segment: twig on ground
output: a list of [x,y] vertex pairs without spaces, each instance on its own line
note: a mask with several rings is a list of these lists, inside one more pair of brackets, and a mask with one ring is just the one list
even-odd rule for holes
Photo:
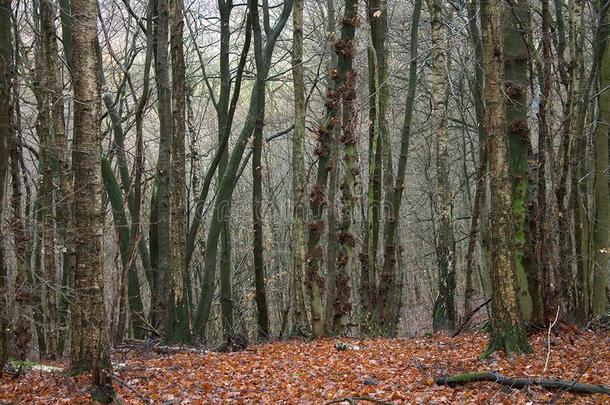
[[374,398],[370,397],[345,397],[343,398],[335,399],[325,403],[325,405],[328,405],[337,403],[346,402],[350,403],[351,405],[355,405],[357,400],[358,401],[367,401],[380,404],[387,405],[394,405],[390,402],[388,402]]
[[547,372],[550,359],[551,351],[551,333],[552,329],[556,324],[558,320],[559,314],[559,307],[558,305],[556,315],[553,322],[549,325],[547,333],[547,354],[544,368],[542,373],[543,375]]
[[142,394],[141,393],[114,374],[106,371],[104,370],[103,372],[120,385],[121,385],[126,388],[132,392],[147,404],[152,404],[153,402],[151,399]]
[[480,382],[484,381],[493,382],[511,388],[521,389],[531,385],[537,385],[550,390],[552,389],[563,390],[576,393],[589,394],[606,394],[610,395],[610,388],[603,385],[582,384],[575,381],[552,379],[526,378],[518,378],[508,377],[498,373],[483,371],[481,372],[475,372],[460,374],[452,376],[443,376],[436,379],[436,384],[441,385],[453,386],[462,385],[473,382]]

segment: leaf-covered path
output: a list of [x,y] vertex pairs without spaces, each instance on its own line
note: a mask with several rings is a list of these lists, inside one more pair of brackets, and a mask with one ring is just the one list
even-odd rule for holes
[[[392,403],[452,403],[475,402],[508,403],[536,403],[556,399],[562,402],[607,403],[610,399],[602,394],[581,396],[547,391],[537,386],[515,391],[492,383],[474,383],[455,388],[434,385],[434,378],[441,375],[480,370],[496,371],[508,376],[530,376],[567,379],[592,384],[610,384],[610,338],[608,334],[580,333],[563,330],[559,336],[551,336],[551,353],[547,372],[543,373],[547,352],[547,335],[541,334],[531,338],[533,353],[508,359],[499,354],[484,361],[479,358],[485,347],[487,338],[484,333],[468,334],[454,338],[438,335],[429,338],[341,340],[357,346],[357,350],[338,351],[335,347],[336,340],[300,341],[286,341],[252,346],[245,351],[235,353],[185,352],[168,355],[133,350],[113,353],[116,392],[123,403],[250,403],[303,403],[322,404],[342,397],[368,397]],[[34,371],[18,378],[3,377],[0,393],[0,401],[23,403],[90,403],[88,377],[67,377],[63,373]]]

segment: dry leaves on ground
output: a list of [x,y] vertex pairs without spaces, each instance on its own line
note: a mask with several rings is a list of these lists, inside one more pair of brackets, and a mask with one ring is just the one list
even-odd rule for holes
[[[576,395],[552,392],[534,386],[521,390],[511,390],[492,383],[474,383],[455,388],[434,385],[434,378],[441,375],[481,370],[497,371],[508,376],[531,376],[577,380],[586,383],[610,385],[610,335],[564,331],[558,336],[552,337],[550,362],[546,374],[542,375],[547,353],[546,334],[530,337],[534,353],[508,358],[498,353],[487,360],[479,359],[487,341],[485,333],[469,334],[452,338],[438,334],[430,338],[342,340],[358,346],[359,350],[337,350],[333,339],[311,341],[285,341],[252,346],[246,351],[236,353],[188,352],[165,355],[137,351],[117,352],[113,355],[117,397],[124,403],[251,403],[320,404],[343,397],[368,397],[392,403],[461,403],[466,402],[515,403],[538,403],[554,399],[560,402],[608,403],[610,397],[602,395]],[[0,388],[0,401],[23,403],[89,403],[89,381],[86,376],[69,377],[62,373],[36,371],[14,379],[4,376]]]

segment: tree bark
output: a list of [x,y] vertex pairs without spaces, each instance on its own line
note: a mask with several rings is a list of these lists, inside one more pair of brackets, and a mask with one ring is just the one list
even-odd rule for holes
[[530,351],[520,316],[515,270],[515,254],[510,167],[508,159],[507,125],[503,86],[504,46],[502,32],[502,23],[504,16],[502,2],[482,1],[483,58],[486,81],[484,90],[485,112],[485,129],[488,139],[491,197],[494,202],[491,212],[492,294],[492,312],[490,340],[487,353],[503,349],[506,353]]
[[153,302],[151,314],[152,323],[157,327],[167,322],[167,297],[165,292],[171,267],[170,226],[170,203],[172,124],[171,89],[168,48],[169,14],[169,0],[158,0],[155,30],[155,67],[158,98],[159,132],[159,147],[156,178],[157,186],[157,215],[156,219],[157,247],[157,266],[153,270],[152,298]]
[[356,73],[353,67],[353,61],[356,50],[356,38],[355,33],[358,22],[358,2],[354,0],[346,0],[342,22],[341,37],[335,44],[335,50],[338,56],[338,67],[340,74],[337,90],[340,94],[342,105],[342,134],[339,140],[343,148],[344,177],[341,187],[341,214],[337,236],[338,243],[336,276],[335,281],[335,302],[332,303],[335,307],[332,325],[332,331],[336,333],[346,333],[352,307],[350,301],[352,268],[355,263],[355,248],[356,240],[353,228],[355,193],[355,185],[359,172],[357,161],[357,111],[355,106],[356,92]]
[[[260,104],[253,131],[253,149],[252,168],[253,180],[252,202],[253,224],[253,259],[255,278],[255,297],[257,312],[258,335],[262,339],[268,339],[270,331],[265,280],[264,250],[263,243],[264,238],[263,229],[263,202],[262,179],[262,164],[263,132],[265,116],[265,104],[266,90],[264,85],[257,87],[257,97]],[[261,55],[256,60],[258,72],[264,69],[262,58],[262,41],[260,41],[260,28],[258,18],[258,10],[251,13],[255,47],[255,53]]]
[[72,309],[72,330],[71,365],[73,369],[91,370],[96,388],[96,393],[107,398],[114,394],[109,374],[111,370],[104,298],[102,245],[103,235],[102,183],[100,168],[101,143],[100,122],[100,85],[96,55],[97,33],[96,27],[97,15],[97,0],[73,0],[71,13],[78,23],[73,26],[74,66],[74,151],[73,156],[74,198],[73,202],[74,224],[78,237],[74,240],[76,256],[74,281],[75,293],[75,304]]
[[410,35],[410,56],[408,88],[405,103],[404,118],[401,133],[401,142],[397,172],[392,195],[385,195],[386,206],[384,210],[384,253],[383,268],[379,275],[374,319],[381,330],[390,335],[396,335],[399,315],[396,299],[396,289],[399,284],[396,278],[397,234],[400,218],[400,210],[405,184],[405,176],[409,150],[411,133],[411,127],[417,82],[418,40],[419,27],[422,4],[422,0],[416,0],[414,4]]
[[505,13],[506,18],[503,30],[505,59],[504,57],[504,86],[507,98],[506,111],[508,130],[509,166],[512,181],[513,203],[513,214],[515,233],[514,239],[515,243],[516,276],[519,289],[518,293],[522,318],[527,321],[531,319],[532,311],[532,298],[529,291],[528,282],[528,270],[526,266],[527,246],[532,242],[528,240],[529,219],[528,214],[528,153],[530,132],[527,121],[527,110],[528,60],[527,37],[529,28],[529,4],[524,0],[510,4]]
[[599,109],[599,116],[594,136],[594,161],[595,173],[594,188],[595,218],[593,226],[593,274],[591,316],[596,317],[601,315],[606,311],[607,299],[606,291],[608,280],[608,256],[610,252],[609,246],[610,216],[608,173],[609,162],[608,147],[608,137],[610,129],[610,37],[609,33],[610,15],[610,5],[607,0],[599,0],[599,8],[601,12],[605,7],[605,14],[602,18],[605,34],[603,40],[599,71],[599,87],[601,91],[598,101]]
[[46,24],[42,21],[49,16],[43,6],[44,2],[41,2],[39,13],[41,21],[41,29],[40,48],[36,66],[36,81],[35,92],[38,113],[36,128],[40,144],[40,157],[41,185],[39,190],[42,215],[41,230],[43,249],[43,269],[44,284],[41,292],[43,299],[43,325],[45,345],[45,357],[52,359],[57,358],[58,339],[56,295],[57,279],[55,255],[55,222],[53,213],[54,197],[52,154],[55,146],[51,131],[52,125],[50,112],[51,108],[49,92],[49,78],[52,74],[49,69],[48,62],[49,47],[48,43],[50,36],[46,31]]
[[369,82],[369,157],[366,226],[362,251],[360,256],[361,266],[361,304],[362,308],[361,323],[363,328],[368,328],[372,315],[377,283],[377,255],[379,240],[380,217],[381,207],[384,146],[391,146],[387,142],[387,129],[386,116],[388,99],[387,54],[386,46],[387,28],[387,3],[376,0],[372,0],[367,3],[367,15],[370,27],[369,49],[368,54]]
[[168,308],[165,339],[169,342],[189,344],[192,342],[186,289],[187,271],[185,260],[186,248],[186,195],[185,164],[186,103],[186,73],[184,53],[183,32],[183,0],[171,0],[171,24],[170,33],[172,72],[172,115],[173,125],[171,151],[172,158],[171,169],[171,233],[170,237],[171,251]]
[[[4,211],[6,191],[6,177],[8,170],[10,138],[10,106],[12,37],[11,32],[11,0],[1,0],[0,5],[0,229],[4,220]],[[0,235],[0,299],[3,304],[0,310],[0,370],[8,358],[8,335],[9,327],[8,316],[7,293],[8,269],[6,265],[4,254],[4,240],[6,233],[2,231]]]
[[292,233],[290,284],[290,292],[291,320],[293,329],[297,330],[307,324],[307,318],[304,295],[305,255],[305,220],[306,214],[305,191],[304,143],[305,127],[305,91],[303,73],[303,0],[295,0],[293,6],[293,37],[292,70],[294,89],[295,126],[292,141],[292,211],[293,224]]
[[438,224],[436,253],[438,269],[438,295],[434,304],[433,315],[433,330],[450,330],[454,329],[456,316],[455,309],[455,245],[453,232],[452,201],[450,175],[449,137],[447,130],[445,56],[443,26],[443,6],[441,0],[428,0],[428,6],[431,18],[432,42],[432,113],[436,135],[436,171],[437,175],[436,208],[438,215]]

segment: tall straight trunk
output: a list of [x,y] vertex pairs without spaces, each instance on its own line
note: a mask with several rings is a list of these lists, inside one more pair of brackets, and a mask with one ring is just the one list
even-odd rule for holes
[[600,58],[599,77],[599,86],[601,90],[598,101],[599,109],[599,116],[594,136],[594,160],[595,174],[594,187],[595,219],[593,225],[593,253],[594,251],[591,315],[595,317],[602,315],[606,309],[607,304],[608,260],[609,250],[610,214],[608,176],[607,171],[609,166],[608,145],[608,139],[610,128],[610,21],[610,6],[607,1],[599,0],[599,10],[605,10],[604,21],[604,34]]
[[395,299],[397,295],[396,290],[399,283],[396,276],[397,234],[400,218],[400,210],[405,183],[405,176],[410,142],[413,108],[417,83],[418,35],[422,4],[422,0],[416,0],[414,4],[410,35],[410,56],[408,88],[405,103],[404,119],[401,132],[401,142],[397,173],[392,193],[386,188],[387,193],[385,197],[386,205],[384,209],[384,253],[383,268],[379,275],[379,282],[375,306],[375,320],[381,330],[390,335],[396,335],[399,315],[398,304]]
[[520,314],[515,269],[515,254],[510,167],[508,156],[507,123],[503,88],[504,48],[502,29],[502,22],[506,20],[503,3],[492,1],[483,1],[481,6],[483,41],[483,65],[486,76],[486,80],[483,94],[485,103],[485,129],[488,139],[491,196],[494,204],[491,210],[491,219],[492,299],[491,333],[487,353],[503,349],[506,353],[530,351]]
[[447,130],[445,57],[443,26],[443,6],[441,0],[428,0],[428,6],[431,18],[432,44],[432,113],[436,135],[436,172],[437,176],[436,209],[438,213],[438,224],[436,254],[438,269],[438,295],[435,302],[433,312],[433,329],[438,330],[450,330],[454,328],[456,315],[454,298],[455,292],[455,246],[453,231],[451,186],[450,175],[449,136]]
[[186,287],[187,271],[185,263],[186,245],[186,201],[185,154],[186,110],[186,72],[184,56],[183,29],[184,25],[183,16],[183,0],[171,0],[171,28],[170,32],[172,73],[172,109],[173,128],[171,149],[172,161],[171,173],[172,177],[171,186],[171,262],[169,284],[168,309],[165,339],[170,342],[191,343],[191,335]]
[[[569,0],[568,5],[568,47],[569,55],[567,61],[567,88],[568,92],[562,125],[562,137],[558,154],[561,165],[559,179],[555,192],[556,196],[559,227],[558,237],[559,249],[558,271],[554,278],[557,280],[556,301],[553,305],[562,307],[565,315],[571,301],[572,260],[569,260],[572,250],[571,237],[571,218],[573,214],[569,208],[568,199],[568,194],[573,152],[573,145],[580,115],[584,106],[580,105],[581,99],[583,65],[582,52],[580,48],[583,28],[583,0]],[[572,193],[575,189],[576,184],[572,178]]]
[[472,209],[468,243],[466,257],[466,265],[464,303],[464,316],[467,316],[472,311],[472,300],[475,294],[473,282],[473,275],[475,267],[475,257],[476,243],[479,224],[481,217],[482,206],[484,203],[485,178],[487,162],[486,154],[479,164],[476,175],[476,188],[473,207]]
[[[43,274],[44,284],[41,292],[43,297],[43,309],[45,350],[44,356],[51,359],[56,358],[58,349],[56,292],[55,233],[55,224],[53,212],[54,199],[53,170],[52,154],[55,147],[51,129],[51,122],[49,92],[49,77],[51,73],[47,64],[49,49],[46,42],[49,37],[45,32],[45,25],[41,24],[42,35],[36,69],[36,86],[35,91],[38,113],[36,128],[40,144],[40,154],[41,186],[39,190],[42,215],[41,230],[43,249]],[[39,14],[41,21],[45,13],[41,4]]]
[[290,290],[291,322],[295,330],[307,324],[307,317],[304,298],[305,252],[305,218],[306,214],[305,195],[305,173],[303,145],[305,130],[305,93],[303,73],[303,0],[295,0],[293,7],[293,38],[292,69],[294,89],[295,126],[292,141],[292,190],[293,218],[290,279]]
[[385,45],[387,33],[387,2],[372,0],[367,3],[367,14],[370,27],[370,33],[368,58],[369,76],[369,158],[366,227],[360,260],[362,265],[361,274],[361,285],[362,325],[366,328],[371,319],[377,279],[377,255],[379,240],[380,216],[382,192],[383,156],[386,145],[387,131],[386,116],[389,88],[387,81],[387,51]]
[[[265,115],[265,85],[257,87],[257,96],[261,104],[259,108],[253,132],[253,147],[252,170],[253,180],[252,202],[253,224],[253,258],[255,282],[255,298],[257,310],[257,314],[258,334],[261,339],[265,339],[269,337],[269,319],[266,294],[265,281],[264,249],[263,244],[264,239],[263,228],[263,202],[262,179],[262,162],[263,134]],[[262,41],[260,41],[256,37],[260,35],[260,27],[258,27],[258,12],[251,14],[253,31],[255,39],[255,53],[260,55],[257,60],[257,70],[263,70],[262,51]]]
[[[337,200],[337,183],[339,171],[339,166],[337,162],[339,158],[339,146],[338,141],[341,129],[339,125],[334,125],[328,146],[330,163],[328,169],[327,203],[328,203],[326,216],[328,225],[326,235],[326,264],[325,291],[327,303],[335,301],[335,287],[337,260],[337,216],[336,212]],[[335,7],[334,0],[326,0],[328,22],[327,25],[327,49],[329,54],[327,62],[327,69],[330,73],[337,65],[337,55],[334,51],[333,45],[336,40],[336,26]],[[326,305],[324,317],[326,330],[331,330],[335,307],[334,305]],[[335,80],[329,75],[327,79],[326,88],[327,93],[336,91]]]
[[[15,314],[16,319],[14,323],[13,332],[16,350],[16,359],[25,360],[29,350],[28,345],[30,339],[31,299],[32,293],[28,278],[29,264],[27,253],[27,247],[28,241],[23,216],[21,173],[19,166],[22,158],[21,142],[18,130],[20,126],[20,107],[18,81],[13,79],[13,91],[14,97],[10,113],[9,132],[11,145],[10,150],[10,166],[12,194],[11,199],[11,204],[13,216],[12,225],[16,264],[14,284]],[[19,60],[15,52],[14,59],[15,63]]]
[[[220,258],[219,262],[220,272],[220,295],[223,326],[225,338],[233,333],[233,310],[232,281],[234,269],[232,259],[231,226],[230,222],[232,203],[230,198],[224,201],[222,221],[220,228]],[[229,103],[231,86],[230,55],[229,47],[231,34],[230,27],[230,18],[233,7],[233,0],[225,0],[220,8],[221,29],[220,60],[220,74],[221,90],[217,110],[218,114],[219,142],[222,142],[222,135],[229,136],[231,124],[229,114]],[[218,168],[218,177],[222,178],[228,164],[229,152],[228,147],[223,149]]]
[[[72,227],[71,201],[72,197],[72,187],[70,173],[69,147],[65,128],[63,88],[55,22],[56,12],[53,2],[46,0],[41,0],[40,4],[41,32],[42,45],[45,49],[46,60],[48,69],[48,75],[47,80],[51,113],[50,117],[52,125],[54,146],[53,155],[53,163],[54,178],[59,182],[59,194],[56,202],[57,208],[57,222],[59,239],[63,256],[61,295],[59,299],[59,311],[58,320],[60,328],[65,328],[67,324],[68,307],[66,298],[69,281],[74,271],[74,253],[71,240],[74,236],[74,231]],[[63,39],[69,43],[64,43],[64,48],[67,56],[71,40],[71,30],[62,28],[65,32]],[[61,351],[66,337],[62,335],[59,339],[59,351]]]
[[155,68],[158,99],[159,133],[159,146],[156,178],[158,190],[157,215],[157,266],[154,272],[154,282],[152,288],[153,305],[151,317],[154,325],[164,325],[167,320],[167,297],[165,293],[167,286],[167,280],[170,273],[171,258],[170,221],[170,187],[171,165],[172,127],[171,85],[170,80],[168,46],[169,16],[169,0],[158,0],[155,31]]
[[73,158],[74,198],[73,203],[74,225],[79,237],[74,239],[75,251],[79,253],[76,257],[74,280],[75,298],[72,310],[72,331],[71,364],[73,369],[88,370],[92,372],[97,394],[107,399],[114,393],[109,373],[111,369],[104,297],[103,266],[103,229],[102,184],[100,169],[101,141],[100,123],[101,119],[100,104],[100,85],[96,55],[97,33],[96,27],[97,13],[97,0],[74,0],[72,4],[72,13],[74,20],[80,22],[73,27],[74,65],[74,149]]
[[4,219],[4,211],[6,192],[6,178],[8,171],[10,137],[11,73],[12,50],[11,19],[11,0],[0,0],[0,7],[0,302],[2,302],[0,309],[0,370],[9,356],[8,346],[9,338],[8,284],[8,270],[4,255],[5,237],[6,233],[3,229]]
[[542,87],[538,111],[538,127],[539,125],[537,160],[538,165],[537,172],[537,184],[535,217],[532,222],[532,229],[534,248],[534,258],[536,269],[536,283],[531,283],[531,292],[533,308],[532,321],[537,324],[543,324],[546,310],[546,285],[548,265],[546,248],[548,239],[544,231],[546,214],[546,145],[549,140],[549,132],[548,107],[553,81],[552,70],[551,42],[549,0],[542,0],[542,38],[543,76],[541,82]]
[[526,269],[526,251],[529,243],[527,239],[528,219],[528,151],[530,134],[527,119],[528,106],[527,101],[527,87],[529,82],[528,71],[528,63],[527,32],[530,28],[529,19],[529,6],[527,1],[521,1],[510,4],[505,14],[506,18],[503,31],[505,56],[504,63],[504,85],[508,99],[506,105],[506,113],[508,129],[509,162],[513,188],[513,213],[515,232],[515,249],[516,273],[519,290],[519,297],[521,313],[524,320],[530,320],[532,313],[532,298],[529,292],[528,283],[528,273]]
[[336,333],[345,333],[351,313],[351,293],[350,278],[355,261],[355,246],[356,240],[353,229],[355,194],[355,186],[358,175],[357,153],[356,149],[357,141],[357,110],[355,105],[356,93],[355,85],[356,81],[356,73],[353,67],[353,61],[356,50],[355,30],[358,24],[358,0],[346,0],[342,22],[341,36],[335,47],[338,57],[338,68],[342,73],[340,78],[341,82],[337,90],[340,94],[342,106],[342,134],[339,140],[343,148],[344,177],[341,187],[341,214],[337,236],[338,241],[337,264],[335,283],[335,301],[331,304],[335,306],[332,329]]
[[[482,97],[484,74],[482,69],[483,53],[481,34],[477,22],[477,2],[472,1],[467,4],[468,28],[468,34],[474,50],[474,74],[470,85],[474,104],[478,136],[479,158],[475,196],[472,210],[468,244],[466,256],[466,272],[465,277],[466,281],[464,297],[464,316],[471,312],[473,299],[475,292],[473,284],[474,268],[478,267],[480,280],[483,293],[490,294],[489,267],[487,257],[487,244],[488,240],[486,199],[487,193],[487,170],[488,162],[487,157],[486,138],[484,128],[484,107]],[[483,260],[477,265],[475,256],[476,252],[478,234],[480,234],[480,255]]]
[[[318,145],[314,152],[318,158],[317,175],[309,196],[309,204],[311,212],[311,220],[308,225],[307,264],[307,287],[311,308],[311,325],[314,336],[318,337],[326,335],[325,318],[326,313],[332,314],[333,320],[327,320],[330,327],[334,322],[337,298],[335,288],[327,303],[334,308],[324,311],[323,298],[325,287],[325,281],[323,268],[324,262],[324,248],[320,246],[326,225],[323,217],[325,208],[328,204],[327,191],[329,172],[335,169],[337,162],[331,159],[337,129],[341,121],[340,115],[341,109],[341,89],[346,71],[344,65],[331,66],[329,75],[333,83],[327,88],[325,103],[325,116],[317,129]],[[341,44],[340,39],[334,42],[335,52],[339,55],[337,44]],[[333,243],[333,235],[329,234],[329,243]],[[334,269],[332,276],[334,281],[336,277]]]
[[[252,200],[253,218],[253,260],[255,276],[255,298],[257,310],[257,314],[258,334],[261,339],[265,339],[269,337],[269,319],[266,294],[265,283],[264,249],[263,244],[264,237],[263,230],[263,206],[262,183],[262,162],[263,134],[265,110],[263,105],[260,109],[256,122],[253,135],[253,156],[252,160],[253,182]],[[264,100],[264,85],[260,96],[260,100]]]

